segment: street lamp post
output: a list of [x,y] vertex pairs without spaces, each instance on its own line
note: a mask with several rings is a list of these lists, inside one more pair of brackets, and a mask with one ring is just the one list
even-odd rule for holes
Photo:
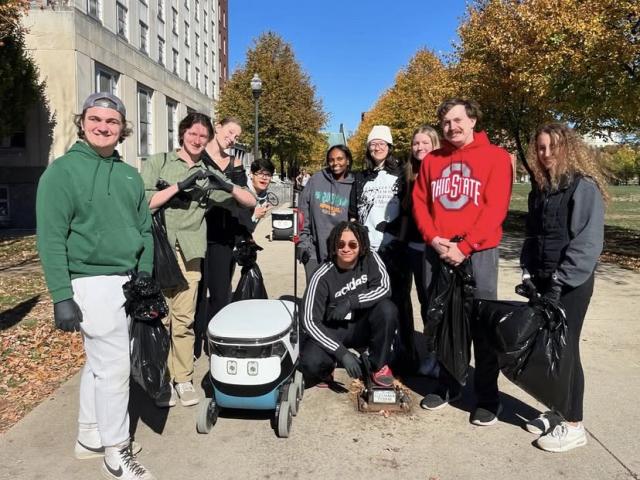
[[251,87],[253,95],[255,102],[255,111],[254,134],[254,160],[259,158],[258,127],[259,102],[259,98],[262,92],[262,81],[256,72],[250,82]]

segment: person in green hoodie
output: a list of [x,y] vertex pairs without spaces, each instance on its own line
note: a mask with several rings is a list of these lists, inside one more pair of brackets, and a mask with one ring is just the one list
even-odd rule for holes
[[39,181],[36,204],[37,226],[37,245],[47,284],[54,306],[55,327],[68,332],[78,331],[82,334],[86,360],[81,379],[80,391],[79,428],[74,454],[80,459],[104,456],[101,473],[108,478],[149,480],[156,478],[140,464],[134,455],[139,449],[130,441],[128,408],[130,367],[129,352],[129,320],[124,307],[125,299],[122,287],[129,279],[127,272],[138,271],[138,277],[149,277],[153,261],[153,241],[151,231],[151,218],[142,180],[136,169],[122,161],[115,147],[132,132],[126,126],[126,111],[121,99],[109,93],[94,93],[85,100],[81,114],[76,117],[79,140],[61,157],[55,160],[46,170]]

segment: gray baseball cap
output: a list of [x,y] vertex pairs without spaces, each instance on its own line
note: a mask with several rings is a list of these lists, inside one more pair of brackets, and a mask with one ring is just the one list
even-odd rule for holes
[[126,109],[122,101],[116,96],[107,92],[98,92],[90,95],[84,102],[82,110],[83,112],[92,107],[101,107],[113,109],[117,111],[126,119]]

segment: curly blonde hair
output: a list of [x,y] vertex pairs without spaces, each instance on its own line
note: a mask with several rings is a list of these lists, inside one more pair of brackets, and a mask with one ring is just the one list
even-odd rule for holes
[[[593,179],[606,202],[609,198],[599,152],[588,145],[583,140],[573,129],[562,123],[548,123],[539,127],[533,135],[529,143],[527,154],[527,162],[540,189],[556,189],[563,177],[578,174]],[[538,160],[537,141],[541,134],[548,134],[551,140],[551,146],[557,162],[551,170],[547,170]]]

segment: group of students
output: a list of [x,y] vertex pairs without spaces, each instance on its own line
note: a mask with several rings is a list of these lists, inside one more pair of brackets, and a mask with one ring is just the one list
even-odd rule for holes
[[[333,381],[332,371],[340,362],[352,377],[362,376],[360,361],[349,349],[368,348],[373,382],[385,386],[393,384],[394,375],[433,372],[432,357],[420,360],[414,342],[414,326],[410,296],[412,275],[426,329],[430,295],[441,267],[469,264],[474,276],[474,299],[497,300],[499,247],[510,199],[513,177],[511,156],[503,149],[490,143],[486,133],[477,129],[482,114],[476,102],[455,98],[443,102],[436,111],[443,138],[430,126],[422,126],[413,133],[410,158],[403,162],[393,155],[393,136],[388,126],[374,125],[367,139],[366,168],[361,172],[351,172],[352,156],[347,146],[335,145],[326,154],[326,168],[312,176],[299,198],[305,221],[296,255],[306,268],[307,288],[303,302],[303,326],[307,335],[301,353],[301,367],[308,385],[325,385]],[[565,354],[574,357],[568,411],[548,411],[526,423],[527,431],[540,435],[535,444],[545,451],[562,452],[587,444],[582,419],[584,380],[579,354],[579,336],[593,290],[594,270],[603,246],[604,210],[607,194],[597,154],[567,125],[551,122],[540,127],[531,138],[527,158],[533,177],[521,262],[524,283],[533,284],[543,298],[567,310],[568,346]],[[469,420],[477,426],[495,425],[502,409],[498,388],[499,365],[489,334],[479,323],[471,325],[475,362],[474,387],[477,402]],[[421,407],[436,411],[461,398],[462,387],[450,372],[440,367],[437,387],[422,399]]]
[[[76,458],[104,457],[101,473],[107,478],[148,479],[156,478],[136,459],[141,447],[129,437],[129,326],[122,287],[131,277],[148,280],[153,270],[152,212],[164,209],[167,234],[188,287],[163,291],[170,308],[165,323],[171,338],[168,364],[172,390],[156,401],[159,406],[194,405],[200,400],[193,386],[193,363],[209,318],[230,301],[234,247],[240,239],[251,239],[251,232],[269,210],[265,194],[275,168],[267,159],[253,162],[249,182],[240,162],[228,152],[242,131],[239,122],[230,118],[212,125],[209,116],[191,112],[180,122],[178,150],[151,156],[142,163],[142,174],[121,159],[115,147],[130,135],[123,101],[108,92],[89,95],[75,121],[79,140],[43,173],[37,191],[37,246],[54,306],[55,326],[65,331],[81,331],[86,357],[81,379]],[[360,360],[349,348],[368,348],[375,383],[391,386],[395,372],[410,374],[422,368],[415,348],[410,290],[413,275],[424,321],[432,281],[443,264],[457,266],[469,259],[476,279],[476,298],[497,298],[498,247],[509,202],[512,178],[510,156],[475,128],[482,115],[476,103],[460,99],[445,100],[437,112],[444,140],[430,126],[415,130],[409,162],[394,158],[392,133],[387,126],[375,126],[367,138],[366,170],[352,174],[352,152],[344,145],[332,146],[327,153],[327,167],[309,178],[299,198],[305,219],[296,253],[306,269],[307,284],[302,311],[305,336],[300,365],[309,385],[329,381],[338,361],[353,378],[363,375]],[[534,175],[522,262],[525,280],[533,282],[543,295],[567,308],[571,353],[576,357],[570,412],[547,412],[526,426],[541,436],[536,443],[545,450],[562,451],[587,443],[582,422],[583,375],[579,359],[579,334],[593,289],[593,273],[602,246],[605,191],[596,156],[569,127],[553,123],[540,128],[530,142],[528,160]],[[474,336],[476,361],[475,390],[479,401],[471,419],[477,426],[494,424],[501,410],[497,385],[498,368],[492,350]],[[440,386],[423,399],[421,406],[432,411],[458,399],[462,387],[441,369]]]

